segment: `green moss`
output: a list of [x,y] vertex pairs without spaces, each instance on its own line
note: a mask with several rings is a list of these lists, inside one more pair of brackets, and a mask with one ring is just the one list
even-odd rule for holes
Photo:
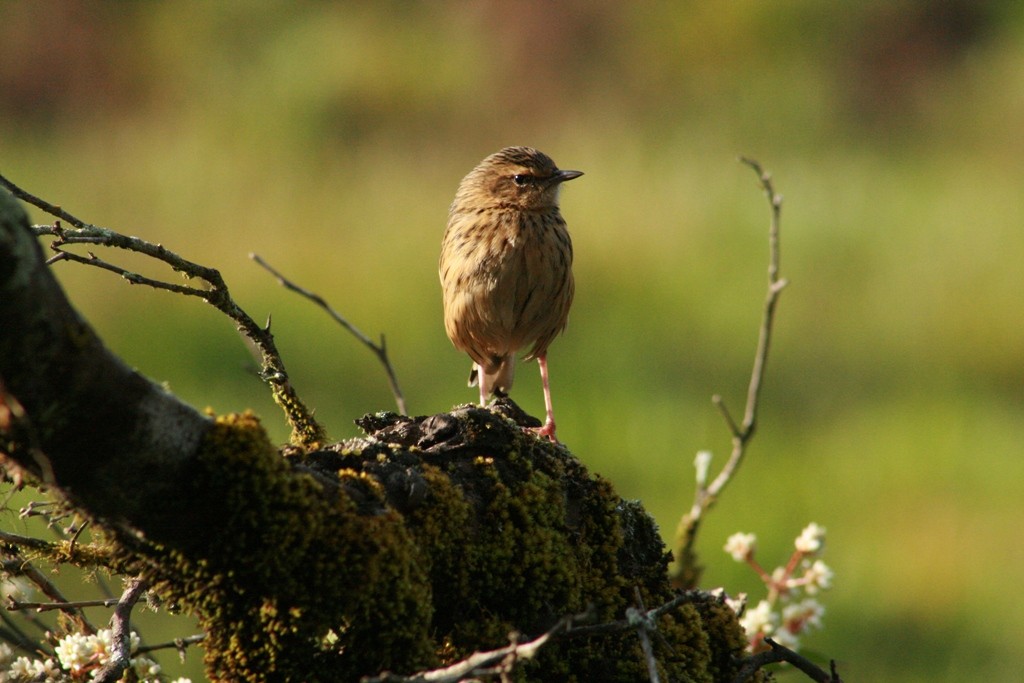
[[[508,420],[483,409],[467,408],[455,413],[414,420],[384,413],[372,418],[372,437],[309,452],[290,446],[282,458],[251,414],[218,418],[195,463],[196,509],[209,520],[203,537],[184,539],[174,549],[150,548],[144,563],[156,589],[166,600],[200,616],[209,635],[205,644],[209,674],[216,680],[348,680],[385,670],[408,672],[461,659],[475,651],[502,647],[513,631],[534,638],[566,615],[590,611],[598,623],[621,620],[638,595],[649,608],[673,597],[666,574],[668,558],[651,519],[638,504],[621,501],[607,482],[591,474],[568,452],[525,432]],[[666,680],[710,681],[728,678],[744,640],[733,613],[708,595],[696,593],[679,608],[659,618],[654,650]],[[616,633],[554,639],[532,661],[518,663],[512,678],[532,681],[647,680],[636,631],[626,628]]]
[[429,588],[410,550],[413,544],[396,513],[384,510],[371,516],[359,516],[348,497],[327,495],[323,484],[310,473],[296,473],[269,443],[257,419],[250,415],[233,415],[216,420],[196,464],[210,518],[207,535],[176,551],[154,550],[160,556],[154,584],[164,597],[199,615],[208,631],[206,647],[209,674],[217,680],[342,680],[357,673],[388,668],[409,669],[433,664],[432,646],[426,636],[431,602]]
[[[638,504],[620,500],[608,482],[591,474],[565,450],[541,440],[489,411],[467,408],[448,416],[412,420],[382,413],[360,423],[372,433],[373,441],[341,444],[334,451],[343,456],[331,464],[350,472],[370,473],[385,485],[388,504],[402,511],[430,578],[435,606],[432,625],[437,655],[446,662],[507,643],[510,631],[533,637],[547,630],[562,616],[592,610],[598,622],[620,620],[638,592],[647,606],[659,605],[674,596],[667,579],[668,556],[652,521]],[[667,677],[677,680],[714,680],[716,661],[732,667],[732,657],[742,651],[742,632],[729,608],[707,611],[717,619],[706,621],[702,610],[689,604],[659,620],[659,631],[669,645],[658,652]],[[521,665],[517,674],[527,680],[646,680],[647,674],[634,631],[599,638],[557,640],[544,648],[535,662]],[[410,505],[405,492],[418,486],[426,492]],[[454,425],[435,424],[441,417],[454,417]],[[368,445],[359,457],[359,443]]]
[[327,437],[325,430],[315,419],[312,413],[299,398],[290,384],[286,383],[272,383],[272,395],[274,400],[283,410],[292,429],[290,441],[292,445],[305,448],[316,448],[325,442]]

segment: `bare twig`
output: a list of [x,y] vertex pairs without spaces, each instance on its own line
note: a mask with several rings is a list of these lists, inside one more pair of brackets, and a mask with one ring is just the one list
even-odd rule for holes
[[651,681],[660,681],[650,636],[651,632],[657,634],[656,622],[660,617],[675,610],[680,606],[702,600],[720,601],[724,599],[699,590],[692,590],[680,593],[672,599],[652,609],[646,609],[639,594],[637,598],[639,608],[628,607],[625,619],[599,624],[575,625],[593,619],[593,608],[582,614],[568,616],[556,623],[551,629],[534,640],[520,644],[513,636],[511,645],[495,650],[475,653],[457,663],[442,669],[420,672],[407,677],[385,672],[377,676],[362,679],[363,683],[454,683],[486,675],[495,676],[507,674],[516,660],[532,658],[540,647],[555,638],[597,637],[636,629],[638,634]]
[[[49,235],[55,238],[50,247],[58,254],[50,261],[72,261],[114,272],[133,284],[140,284],[184,295],[197,297],[211,305],[234,321],[239,331],[254,347],[261,365],[260,376],[270,386],[274,400],[282,408],[292,429],[292,443],[308,447],[326,440],[326,434],[291,386],[284,364],[270,331],[260,326],[232,299],[227,286],[219,271],[188,260],[160,245],[84,222],[68,212],[23,190],[0,174],[0,186],[6,187],[14,196],[61,220],[53,225],[33,226],[37,236]],[[206,285],[199,287],[179,284],[142,276],[102,260],[91,254],[87,257],[62,250],[62,245],[89,244],[122,249],[142,254],[162,262],[187,278],[203,280]],[[66,228],[59,222],[63,221],[74,227]]]
[[175,639],[172,641],[146,646],[141,646],[136,649],[136,654],[141,654],[159,650],[173,648],[177,650],[181,659],[184,660],[186,650],[188,646],[201,643],[205,638],[205,634],[196,634],[194,635]]
[[95,675],[93,679],[96,683],[113,683],[119,680],[130,664],[131,657],[130,646],[130,615],[135,604],[145,591],[147,584],[140,576],[129,580],[110,620],[112,650],[108,661]]
[[73,555],[76,547],[77,541],[89,524],[88,520],[84,520],[77,529],[75,529],[68,545],[68,555]]
[[[87,252],[88,256],[82,256],[76,253],[62,250],[60,243],[56,241],[49,247],[57,254],[46,261],[49,266],[61,261],[70,261],[99,268],[117,274],[130,284],[138,284],[178,294],[206,299],[210,292],[207,288],[200,288],[171,283],[137,274],[97,257],[93,252]],[[67,239],[62,242],[69,245],[73,240]]]
[[80,608],[74,607],[53,583],[48,580],[31,562],[22,558],[15,553],[8,551],[7,554],[10,559],[4,560],[0,565],[4,571],[13,575],[23,576],[37,586],[41,592],[55,602],[67,605],[58,609],[70,618],[78,631],[87,634],[96,634],[96,629],[89,622]]
[[825,671],[809,660],[794,651],[779,644],[770,638],[765,638],[764,642],[769,645],[770,649],[746,658],[742,667],[733,680],[733,683],[744,683],[757,671],[768,664],[786,662],[791,664],[817,683],[843,683],[836,670],[836,664],[834,660],[830,663],[831,673]]
[[[706,491],[707,498],[713,502],[733,477],[745,454],[745,446],[753,436],[756,428],[760,392],[764,376],[771,338],[775,310],[780,293],[789,282],[778,277],[780,265],[779,232],[781,216],[782,197],[774,191],[770,175],[754,160],[743,158],[742,161],[757,172],[762,187],[770,203],[771,215],[769,240],[768,289],[764,305],[762,323],[749,384],[743,422],[738,428],[730,416],[727,420],[733,435],[733,449],[728,462]],[[717,397],[716,403],[727,417],[729,414],[721,398]]]
[[[628,618],[620,620],[599,624],[580,626],[574,626],[566,631],[564,635],[569,638],[587,636],[602,635],[624,631],[635,627],[635,622]],[[652,623],[665,614],[674,610],[683,604],[687,604],[699,599],[707,594],[701,591],[689,590],[680,593],[676,597],[657,607],[643,612],[642,617]]]
[[55,610],[78,609],[89,607],[113,607],[119,603],[119,598],[112,598],[96,600],[88,600],[65,602],[37,602],[19,601],[9,597],[5,608],[10,611],[29,610],[33,610],[37,612],[43,612]]
[[741,162],[751,167],[758,175],[760,185],[770,203],[768,283],[758,341],[749,383],[743,420],[740,424],[734,420],[721,397],[717,395],[711,399],[721,412],[732,435],[732,452],[724,467],[709,485],[698,484],[691,510],[681,519],[677,536],[676,566],[672,573],[675,585],[685,588],[696,586],[701,572],[694,549],[695,542],[703,514],[712,507],[724,489],[733,478],[744,458],[747,445],[755,433],[759,401],[771,339],[775,310],[780,293],[789,282],[779,277],[780,261],[779,235],[781,218],[782,197],[775,192],[770,176],[757,161],[742,157]]
[[638,608],[627,608],[625,619],[599,624],[571,628],[562,635],[567,638],[605,635],[635,629],[640,640],[645,663],[648,669],[649,680],[656,683],[660,680],[650,635],[653,634],[658,637],[663,646],[671,650],[664,638],[657,630],[657,620],[662,616],[676,609],[681,605],[704,599],[721,600],[705,592],[694,590],[682,592],[672,599],[653,609],[646,609],[638,589],[636,589],[636,597]]
[[635,587],[635,595],[639,607],[627,609],[627,620],[634,624],[641,644],[641,648],[648,671],[650,683],[660,683],[660,677],[658,673],[657,661],[655,657],[649,634],[651,632],[657,632],[657,627],[645,608],[639,589]]
[[60,531],[57,525],[59,521],[63,520],[72,514],[68,507],[61,501],[32,500],[25,505],[19,508],[19,518],[26,519],[33,517],[38,517],[45,521],[47,527],[59,535]]
[[409,676],[405,676],[384,672],[378,675],[361,679],[362,683],[455,683],[486,675],[503,675],[511,671],[519,660],[532,659],[544,644],[560,633],[567,631],[577,617],[569,616],[560,620],[550,629],[540,636],[525,643],[518,643],[517,633],[510,636],[510,645],[499,649],[476,653],[457,663],[445,668],[420,672]]
[[398,411],[401,415],[408,415],[405,400],[392,365],[388,357],[385,336],[381,335],[379,344],[372,340],[329,305],[321,296],[302,287],[285,278],[282,274],[271,266],[261,257],[254,253],[250,253],[250,258],[273,275],[280,285],[306,298],[323,309],[327,314],[355,337],[375,354],[386,372],[389,384],[397,405]]

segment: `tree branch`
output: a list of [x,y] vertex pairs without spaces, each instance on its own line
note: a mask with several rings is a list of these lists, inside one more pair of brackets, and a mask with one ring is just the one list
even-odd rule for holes
[[[135,237],[126,236],[85,222],[66,211],[23,190],[0,174],[0,186],[6,187],[13,195],[73,226],[67,229],[58,222],[53,225],[34,226],[34,231],[38,236],[49,235],[55,238],[49,247],[58,254],[49,263],[64,260],[73,261],[114,272],[133,284],[140,284],[176,293],[200,298],[233,320],[239,332],[253,344],[261,364],[260,376],[270,387],[275,401],[283,410],[292,429],[292,442],[301,445],[312,445],[326,441],[326,433],[299,398],[291,385],[282,359],[269,329],[262,328],[233,300],[219,271],[188,260],[160,245]],[[207,287],[186,286],[145,277],[106,262],[92,255],[84,257],[65,251],[61,247],[69,244],[90,244],[122,249],[145,255],[162,262],[188,279],[197,278],[206,282]]]
[[[619,615],[635,604],[634,585],[648,604],[676,601],[668,583],[666,551],[649,515],[638,504],[622,500],[608,482],[591,473],[572,455],[529,436],[501,413],[474,407],[415,419],[382,412],[358,421],[368,436],[319,449],[287,448],[282,457],[252,414],[204,417],[113,357],[64,297],[20,206],[0,190],[0,379],[28,418],[55,490],[102,528],[121,568],[148,577],[160,598],[198,617],[205,632],[206,666],[211,680],[352,680],[386,669],[404,674],[490,647],[494,633],[547,628],[554,614],[574,613],[593,599],[603,619]],[[707,678],[714,669],[728,680],[739,667],[734,654],[743,634],[731,609],[708,595],[685,610],[660,617],[655,645],[669,644],[674,652],[656,663],[665,679]],[[589,643],[537,641],[511,643],[498,661],[475,662],[466,671],[503,674],[522,659],[539,657],[538,678],[556,681],[564,670],[595,681],[614,667],[616,680],[644,680],[648,662],[637,656],[636,614],[620,629]],[[36,475],[42,470],[29,454],[21,421],[15,434],[0,426],[0,447],[8,461]]]
[[770,638],[765,638],[764,642],[769,645],[770,649],[750,656],[745,659],[742,667],[734,678],[732,683],[744,683],[760,669],[768,664],[786,662],[791,664],[817,683],[843,683],[836,670],[836,665],[834,660],[830,663],[831,674],[825,671],[809,660],[796,652],[776,642]]
[[20,548],[42,551],[52,555],[57,550],[57,544],[40,539],[12,533],[0,530],[0,542],[14,545]]
[[[625,618],[623,619],[594,625],[574,626],[566,631],[566,637],[585,637],[625,631],[636,627],[636,619]],[[680,593],[675,597],[657,607],[640,613],[636,616],[652,623],[662,616],[674,610],[680,606],[694,601],[708,594],[697,590],[688,590]]]
[[119,599],[115,598],[111,598],[99,600],[88,600],[64,602],[41,602],[19,601],[9,597],[5,606],[8,611],[33,610],[37,612],[43,612],[55,610],[76,609],[81,609],[87,607],[111,607],[115,606],[119,603]]
[[60,605],[57,609],[69,617],[77,630],[87,634],[95,634],[97,629],[88,621],[80,608],[73,605],[51,581],[30,562],[21,557],[16,553],[8,551],[7,554],[10,559],[4,560],[0,565],[6,573],[23,576],[36,585],[42,593]]
[[195,501],[182,496],[183,481],[188,482],[188,458],[194,455],[213,421],[182,402],[113,355],[70,304],[50,270],[44,265],[41,247],[32,236],[24,210],[5,191],[0,191],[0,377],[2,385],[0,420],[6,461],[57,487],[72,498],[72,503],[100,518],[117,523],[130,519],[152,539],[178,530],[196,514]]
[[399,386],[397,378],[388,356],[385,337],[382,333],[379,345],[374,342],[333,308],[319,295],[299,286],[286,278],[258,255],[250,252],[250,258],[273,275],[280,285],[306,298],[323,309],[333,319],[349,332],[374,353],[385,370],[391,390],[396,402],[399,414],[408,415],[405,399]]
[[130,664],[131,657],[130,646],[130,614],[135,604],[142,595],[146,588],[146,583],[140,576],[129,580],[127,585],[110,618],[112,650],[109,661],[96,673],[92,680],[98,683],[113,683],[119,680]]
[[720,395],[715,395],[712,400],[722,413],[732,437],[732,450],[728,460],[720,472],[708,486],[699,481],[690,511],[681,519],[677,533],[676,565],[673,571],[673,583],[679,587],[690,588],[698,584],[701,572],[694,547],[703,514],[712,507],[725,488],[735,475],[745,456],[747,445],[755,433],[760,394],[770,346],[776,306],[780,294],[789,282],[779,278],[780,260],[780,232],[782,197],[775,192],[770,176],[757,161],[745,157],[740,160],[757,173],[760,185],[769,201],[771,216],[769,230],[768,284],[759,331],[759,336],[749,383],[743,421],[737,425]]
[[512,669],[494,665],[500,662],[507,663],[532,658],[542,646],[553,640],[562,639],[590,638],[635,630],[641,643],[641,649],[650,682],[657,683],[660,679],[649,633],[658,633],[656,623],[659,618],[674,611],[682,605],[710,600],[715,603],[724,604],[724,597],[713,597],[708,593],[696,590],[685,591],[655,608],[645,609],[641,596],[637,590],[634,597],[639,607],[628,607],[624,619],[599,624],[575,625],[593,619],[595,612],[593,605],[584,613],[566,616],[538,638],[522,644],[514,642],[503,648],[475,653],[456,663],[441,669],[420,672],[409,676],[399,676],[386,671],[377,676],[362,679],[362,683],[453,683],[483,676],[499,676],[509,673]]
[[188,646],[202,643],[206,638],[205,634],[195,634],[195,635],[179,638],[167,642],[150,645],[141,645],[136,650],[136,654],[142,654],[155,651],[174,648],[178,651],[180,658],[184,659],[185,653]]
[[639,589],[635,589],[635,597],[638,607],[629,607],[626,612],[627,621],[631,622],[634,626],[641,644],[641,648],[648,673],[649,683],[660,683],[660,677],[658,671],[658,666],[649,634],[652,632],[657,633],[657,628],[653,619],[645,608]]
[[518,634],[512,634],[510,645],[494,650],[477,652],[457,663],[444,668],[421,672],[408,676],[397,675],[389,672],[384,672],[377,676],[363,678],[360,683],[456,683],[481,676],[494,675],[504,675],[510,673],[518,661],[532,659],[543,646],[557,634],[567,631],[576,617],[569,616],[560,620],[550,629],[538,637],[525,643],[517,643]]

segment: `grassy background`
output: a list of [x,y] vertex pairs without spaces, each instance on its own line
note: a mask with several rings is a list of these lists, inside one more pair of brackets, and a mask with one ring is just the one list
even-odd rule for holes
[[[1024,661],[1020,521],[1024,512],[1024,299],[1021,295],[1024,211],[1020,187],[1024,140],[1024,10],[1009,0],[675,3],[568,2],[196,3],[0,2],[0,171],[28,190],[89,221],[155,241],[222,271],[239,302],[257,319],[269,314],[296,387],[338,439],[356,434],[353,418],[394,405],[373,357],[311,306],[282,290],[246,257],[253,251],[325,298],[369,334],[384,332],[412,412],[425,415],[474,398],[463,384],[469,361],[453,350],[442,331],[436,261],[447,208],[459,180],[481,157],[508,144],[531,144],[586,175],[562,194],[576,249],[577,298],[567,333],[553,345],[550,358],[560,437],[590,466],[653,513],[668,538],[692,497],[692,455],[710,447],[720,465],[729,451],[726,429],[708,397],[721,392],[736,413],[741,409],[765,285],[767,206],[740,154],[762,160],[784,195],[783,275],[792,281],[782,298],[759,430],[748,462],[702,530],[707,585],[756,592],[754,578],[720,551],[727,535],[737,529],[759,533],[763,564],[782,562],[801,527],[812,520],[827,527],[836,587],[826,595],[826,629],[805,642],[811,652],[838,659],[849,680],[901,681],[1010,680]],[[72,299],[117,353],[189,402],[223,412],[253,407],[281,441],[287,432],[230,323],[199,303],[127,285],[102,272],[62,264],[56,268]],[[514,397],[535,415],[543,410],[536,371],[521,371]]]

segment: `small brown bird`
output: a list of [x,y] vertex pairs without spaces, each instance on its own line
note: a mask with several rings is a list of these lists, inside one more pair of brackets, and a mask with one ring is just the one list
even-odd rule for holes
[[446,333],[456,348],[467,353],[473,361],[469,385],[479,384],[481,406],[491,394],[505,395],[512,387],[516,352],[532,344],[524,360],[538,360],[545,400],[546,421],[536,432],[556,441],[546,357],[548,346],[565,327],[574,292],[571,240],[557,204],[561,183],[582,176],[581,171],[559,170],[550,157],[530,147],[509,147],[487,157],[462,180],[450,209],[439,262]]

